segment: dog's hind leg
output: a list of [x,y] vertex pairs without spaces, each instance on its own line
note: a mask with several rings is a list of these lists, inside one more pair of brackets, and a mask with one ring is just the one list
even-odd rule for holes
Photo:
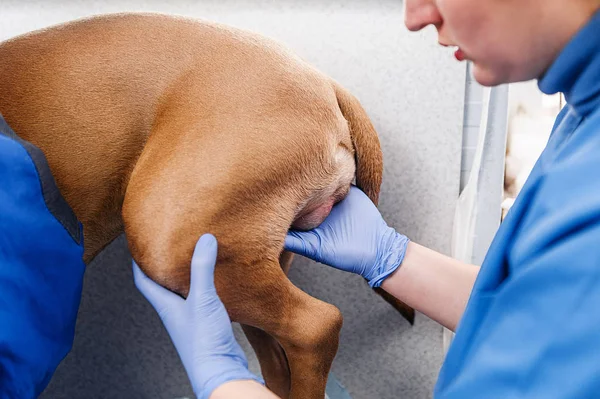
[[[230,288],[222,296],[227,307],[234,319],[261,329],[274,338],[272,344],[280,344],[275,347],[276,351],[282,346],[290,372],[289,396],[283,396],[293,399],[323,399],[328,375],[337,350],[342,321],[341,313],[337,308],[312,297],[297,288],[286,278],[282,278],[279,282],[271,280],[272,285],[257,292],[250,287],[242,287],[246,296],[252,292],[252,299],[246,297],[243,303],[234,299],[234,303],[230,302],[230,295],[236,295]],[[282,382],[280,373],[285,370],[274,369],[276,381]],[[270,358],[266,359],[268,365],[277,367],[277,359]],[[265,340],[258,343],[264,349]],[[267,352],[264,356],[271,356],[273,352]],[[280,357],[280,352],[275,352]]]
[[[323,399],[328,375],[337,350],[342,321],[341,313],[336,307],[311,297],[293,285],[281,270],[277,257],[257,259],[246,263],[236,257],[228,259],[220,254],[215,276],[216,289],[232,320],[259,330],[271,336],[273,340],[264,340],[265,335],[253,344],[279,343],[283,349],[290,370],[289,399]],[[152,231],[142,234],[130,226],[128,237],[133,256],[148,275],[155,280],[172,287],[181,287],[187,284],[184,276],[189,276],[189,266],[196,234],[189,242],[190,251],[184,251],[169,244],[169,236],[161,235],[163,246],[158,240],[148,247],[141,242],[147,239],[153,240],[156,233]],[[264,360],[273,353],[268,350],[259,353],[265,366],[265,376],[274,375],[274,389],[286,394],[285,369],[278,371],[276,360],[282,360],[281,352],[275,352],[279,358]],[[216,233],[221,245],[226,248],[231,245],[226,236]],[[179,253],[189,253],[181,259]],[[144,253],[139,252],[141,248],[146,248]]]
[[[288,398],[292,387],[291,382],[293,382],[293,390],[292,394],[294,398],[311,397],[310,392],[306,392],[309,386],[316,380],[318,389],[317,397],[321,397],[320,391],[324,392],[330,366],[326,364],[319,367],[325,360],[332,362],[336,352],[339,338],[339,330],[341,326],[341,313],[333,308],[329,319],[323,320],[325,326],[329,324],[329,328],[325,328],[324,335],[311,344],[305,337],[298,339],[306,345],[297,345],[293,336],[283,340],[288,350],[292,366],[280,344],[271,336],[259,330],[263,334],[269,338],[258,342],[257,348],[271,348],[265,359],[261,361],[257,351],[263,373],[266,368],[275,371],[275,381],[281,381],[287,377],[284,394],[274,391],[279,397]],[[279,259],[283,271],[287,275],[291,266],[294,256],[291,252],[283,251]],[[306,370],[317,371],[321,369],[317,376],[306,373]],[[294,367],[293,381],[290,381],[290,367]],[[313,368],[314,364],[318,367]]]
[[[269,334],[255,327],[246,325],[242,325],[243,330],[256,355],[259,362],[262,374],[268,388],[281,398],[285,399],[289,397],[290,387],[290,372],[287,358],[283,349],[279,343]],[[285,251],[280,256],[279,261],[283,271],[287,275],[293,259],[293,254],[289,252]]]
[[326,385],[329,372],[338,348],[339,336],[342,325],[342,316],[340,311],[334,306],[316,299],[299,290],[293,294],[302,305],[298,305],[291,317],[295,318],[290,329],[284,335],[276,336],[286,354],[291,374],[291,383],[290,398],[294,399],[307,398],[324,398]]
[[261,372],[267,387],[279,397],[285,399],[289,397],[290,385],[290,373],[287,358],[283,349],[279,343],[272,336],[258,328],[246,325],[241,325],[244,333],[252,347],[260,364]]
[[[269,357],[274,353],[279,357],[263,359],[263,363],[274,371],[276,381],[280,383],[285,393],[285,369],[280,370],[276,368],[283,358],[278,345],[283,349],[290,373],[289,395],[284,397],[295,399],[324,399],[327,378],[337,350],[342,322],[341,312],[334,306],[313,298],[293,285],[283,273],[275,275],[271,271],[278,265],[278,261],[264,259],[260,265],[262,279],[260,284],[237,286],[234,290],[231,283],[225,283],[220,294],[233,319],[260,329],[270,336],[272,340],[259,341],[258,344],[276,345],[264,355]],[[236,277],[231,275],[225,279],[230,282]],[[239,292],[243,292],[243,298],[240,298]]]

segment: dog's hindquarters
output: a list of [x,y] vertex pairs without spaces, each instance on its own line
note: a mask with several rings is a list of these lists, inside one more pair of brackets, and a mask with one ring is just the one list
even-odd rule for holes
[[[255,333],[248,338],[259,340],[254,342],[259,358],[269,356],[269,347],[277,351],[277,344],[282,346],[288,366],[278,369],[281,363],[269,368],[273,360],[282,359],[281,352],[275,352],[277,358],[266,362],[260,361],[264,368],[263,374],[269,385],[284,397],[288,390],[291,398],[323,398],[328,372],[336,352],[342,314],[335,307],[315,299],[298,289],[288,280],[280,266],[276,251],[283,243],[269,237],[270,222],[277,231],[277,215],[267,210],[257,210],[251,214],[232,211],[231,215],[211,214],[210,199],[202,196],[195,198],[169,190],[170,184],[183,184],[177,177],[179,171],[157,161],[158,167],[164,168],[164,177],[151,183],[153,193],[145,191],[138,183],[145,177],[140,173],[133,173],[124,208],[124,219],[131,252],[142,268],[151,278],[183,295],[187,292],[190,258],[195,240],[204,232],[213,232],[219,241],[219,254],[215,280],[216,288],[232,319],[250,327]],[[148,203],[169,204],[170,209],[145,209]],[[266,346],[266,334],[272,337],[271,346]],[[193,213],[200,217],[190,217]]]
[[[336,180],[332,149],[336,149],[334,132],[341,122],[334,117],[335,99],[329,98],[323,108],[332,115],[331,120],[316,117],[293,102],[277,104],[277,112],[264,113],[264,109],[235,108],[236,98],[222,100],[224,105],[207,104],[192,80],[184,81],[162,109],[129,181],[123,211],[125,228],[132,255],[145,273],[162,285],[185,296],[189,286],[189,265],[195,242],[202,233],[211,232],[219,241],[219,254],[215,280],[217,290],[233,320],[242,323],[259,358],[267,384],[283,397],[321,399],[324,395],[328,373],[337,349],[342,320],[339,310],[333,306],[311,297],[296,287],[288,280],[280,263],[283,241],[290,225],[309,197]],[[224,118],[231,105],[236,111]],[[289,96],[291,88],[286,88],[285,94]]]

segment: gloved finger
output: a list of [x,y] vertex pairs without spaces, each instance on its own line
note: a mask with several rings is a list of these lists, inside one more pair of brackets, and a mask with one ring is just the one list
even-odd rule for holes
[[190,295],[198,296],[210,292],[216,292],[214,284],[214,272],[217,256],[218,246],[216,238],[210,234],[204,234],[197,242],[192,259],[191,272]]
[[135,285],[144,296],[161,316],[163,315],[166,308],[171,308],[184,301],[181,297],[156,283],[147,276],[145,274],[133,260],[133,272]]
[[284,244],[284,249],[298,254],[303,256],[310,257],[314,256],[316,251],[316,247],[313,242],[316,235],[317,239],[319,239],[315,232],[305,232],[289,231],[285,239]]
[[297,253],[302,255],[305,250],[305,246],[301,237],[298,233],[293,231],[289,231],[285,238],[284,245],[284,249],[293,252]]

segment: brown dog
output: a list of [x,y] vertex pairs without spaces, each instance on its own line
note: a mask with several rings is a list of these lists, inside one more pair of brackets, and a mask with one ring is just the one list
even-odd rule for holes
[[[232,319],[243,324],[245,332],[257,354],[268,386],[279,396],[301,399],[324,397],[326,379],[337,348],[342,319],[339,310],[300,291],[285,277],[292,255],[281,250],[289,226],[306,229],[319,225],[335,203],[345,196],[354,177],[358,186],[377,203],[382,173],[382,158],[377,135],[359,102],[343,88],[277,44],[259,36],[220,25],[158,15],[127,14],[91,18],[24,35],[0,44],[0,112],[19,136],[44,150],[61,192],[85,227],[85,259],[87,263],[125,229],[132,255],[148,276],[185,297],[189,288],[189,265],[195,242],[202,233],[212,232],[220,243],[215,285]],[[412,311],[396,303],[402,311]]]

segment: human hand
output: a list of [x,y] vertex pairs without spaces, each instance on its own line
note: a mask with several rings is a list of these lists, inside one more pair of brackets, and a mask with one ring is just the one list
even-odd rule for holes
[[330,214],[321,225],[314,229],[306,232],[296,231],[290,231],[285,240],[285,249],[338,269],[358,274],[367,279],[371,287],[379,287],[383,281],[399,267],[404,257],[407,245],[409,241],[407,237],[398,233],[385,222],[377,208],[369,198],[357,187],[352,186],[347,197],[333,208]]
[[156,310],[167,330],[178,352],[198,399],[207,399],[215,389],[226,382],[237,380],[254,380],[263,384],[264,382],[248,370],[247,360],[241,348],[234,337],[230,319],[224,306],[217,294],[214,284],[214,271],[217,254],[217,242],[214,236],[206,234],[197,242],[191,264],[191,273],[190,290],[186,300],[149,279],[134,262],[133,267],[134,278],[136,286]]

